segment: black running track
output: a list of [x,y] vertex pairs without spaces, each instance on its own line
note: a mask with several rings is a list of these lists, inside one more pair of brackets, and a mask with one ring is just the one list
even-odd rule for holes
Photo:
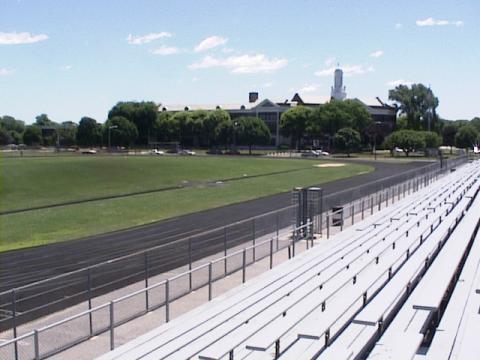
[[[292,199],[291,193],[287,192],[258,199],[186,215],[135,228],[93,236],[86,238],[32,248],[0,253],[0,291],[4,291],[57,275],[79,269],[155,246],[186,238],[210,229],[218,228],[245,219],[291,205]],[[405,164],[362,161],[362,163],[375,166],[376,171],[350,178],[322,184],[324,190],[325,208],[345,203],[380,189],[411,178],[413,169],[420,170],[432,162],[413,162]],[[185,254],[189,252],[185,247],[178,245],[156,254],[155,263],[160,264],[153,272],[160,273],[184,265],[187,261]],[[131,267],[112,268],[94,281],[98,283],[107,283],[126,275],[141,265],[132,263]],[[211,236],[195,251],[195,258],[201,258],[219,251],[223,248],[220,235],[217,242]],[[234,234],[229,234],[229,246],[234,246],[248,239],[251,229],[238,228]],[[24,303],[22,311],[49,301],[37,296],[32,304]],[[115,283],[114,289],[139,280],[130,277],[128,281]],[[76,279],[77,287],[84,289],[86,284],[83,279]],[[50,291],[44,285],[40,291]],[[0,308],[6,302],[0,299]],[[65,296],[71,292],[64,288]],[[79,301],[72,299],[71,304]],[[262,229],[256,229],[260,234]],[[383,179],[382,184],[377,181]]]

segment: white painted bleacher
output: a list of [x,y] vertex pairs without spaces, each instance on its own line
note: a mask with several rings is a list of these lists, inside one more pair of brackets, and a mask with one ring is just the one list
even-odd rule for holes
[[[376,269],[370,269],[370,273],[359,275],[358,273],[366,263],[371,265],[378,254],[370,249],[369,255],[362,251],[360,260],[350,265],[350,272],[342,271],[339,277],[338,268],[345,269],[345,265],[335,259],[336,268],[330,269],[337,278],[329,282],[330,288],[324,283],[322,289],[323,299],[312,295],[301,302],[291,301],[291,306],[282,308],[276,307],[270,310],[271,314],[263,314],[254,323],[250,322],[240,330],[240,338],[229,336],[219,341],[199,358],[210,359],[220,358],[225,355],[224,351],[230,346],[238,347],[245,339],[249,338],[246,343],[247,349],[265,351],[273,347],[276,340],[287,334],[293,327],[298,325],[299,321],[312,314],[325,301],[330,302],[330,296],[337,295],[338,301],[332,301],[336,305],[329,311],[318,310],[322,319],[313,319],[313,326],[322,323],[324,327],[315,326],[316,335],[299,333],[299,336],[318,338],[343,311],[350,303],[351,293],[356,294],[356,299],[360,306],[365,288],[362,283],[369,284],[373,274],[381,273],[384,278],[383,282],[387,280],[387,272],[389,265],[382,260]],[[407,218],[402,228],[397,226],[397,234],[410,230],[412,226],[416,228],[416,218],[412,219],[411,215],[405,215]],[[349,284],[356,273],[360,279],[355,286],[348,286],[349,293],[338,294],[337,284]],[[386,240],[386,250],[394,240],[390,237],[381,238],[381,232],[377,232],[373,237],[377,246]],[[416,204],[417,217],[422,218],[423,214]],[[331,280],[331,274],[327,273],[327,278]],[[354,257],[355,255],[352,251],[349,256]],[[437,205],[443,205],[440,200]],[[395,234],[391,231],[389,235]],[[370,261],[366,261],[369,256]]]
[[408,260],[410,266],[405,266],[399,269],[392,279],[372,301],[360,312],[355,317],[352,323],[332,346],[327,349],[322,355],[322,359],[327,359],[344,358],[340,356],[346,348],[351,353],[357,355],[363,351],[365,346],[367,346],[374,338],[382,321],[396,314],[397,307],[401,304],[402,299],[408,295],[411,287],[424,268],[425,260],[430,259],[444,239],[446,233],[453,229],[457,221],[462,215],[468,204],[469,200],[465,196],[442,222],[429,237],[425,238],[421,246],[416,251],[412,251]]
[[[258,359],[272,358],[275,347],[279,347],[281,358],[290,359],[313,358],[323,350],[325,343],[325,332],[330,329],[330,339],[340,333],[341,328],[348,325],[345,330],[322,355],[331,358],[347,358],[364,348],[361,341],[354,341],[343,335],[351,333],[357,339],[370,340],[369,330],[378,326],[379,315],[386,311],[380,296],[389,304],[393,304],[405,287],[405,282],[416,275],[414,263],[421,263],[438,245],[441,231],[447,231],[464,210],[474,193],[478,187],[477,179],[479,171],[474,164],[469,164],[375,214],[288,261],[200,307],[103,356],[102,360],[117,359],[186,359],[191,358],[210,359],[233,358]],[[356,346],[336,346],[351,343]],[[418,323],[426,320],[419,316]]]
[[463,268],[444,314],[436,331],[428,352],[424,355],[417,357],[429,360],[456,359],[469,359],[477,357],[480,352],[479,336],[480,332],[480,295],[477,289],[480,284],[480,233],[478,233],[473,244],[468,257]]
[[[478,211],[469,211],[452,233],[450,241],[447,241],[437,257],[388,328],[371,352],[369,358],[374,359],[380,358],[399,359],[410,359],[414,357],[423,341],[425,327],[430,320],[435,317],[449,285],[460,263],[479,221]],[[476,197],[472,205],[472,209],[480,209],[480,197]],[[399,341],[404,337],[408,337],[411,341]]]

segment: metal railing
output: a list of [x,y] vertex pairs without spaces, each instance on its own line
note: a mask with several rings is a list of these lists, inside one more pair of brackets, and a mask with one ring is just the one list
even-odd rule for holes
[[[341,206],[335,206],[336,210],[329,210],[321,214],[317,214],[312,220],[315,226],[315,232],[329,237],[332,227],[338,227],[341,231],[345,226],[354,225],[355,221],[364,219],[366,215],[372,215],[375,211],[379,211],[384,207],[394,203],[402,198],[427,186],[444,174],[458,166],[468,161],[468,157],[466,155],[455,158],[443,160],[442,168],[438,163],[434,163],[419,169],[414,169],[406,172],[401,176],[408,180],[391,184],[389,178],[373,182],[368,186],[373,187],[378,190],[362,196],[362,191],[357,191],[357,199],[349,202]],[[332,204],[341,204],[341,200],[336,202],[327,195],[324,200],[327,204],[326,208],[332,207]]]
[[298,242],[305,241],[305,249],[313,245],[312,222],[293,229],[290,237],[282,238],[277,235],[203,264],[182,273],[135,291],[106,303],[93,307],[74,315],[48,325],[39,328],[0,344],[0,359],[43,359],[59,353],[93,337],[108,332],[110,339],[108,351],[115,349],[115,328],[120,326],[149,312],[163,308],[164,314],[164,322],[170,322],[171,316],[170,304],[174,301],[203,287],[207,287],[207,301],[213,300],[214,294],[214,283],[241,270],[241,282],[246,283],[248,266],[269,257],[269,268],[273,268],[273,255],[283,249],[288,248],[288,257],[294,257]]
[[258,240],[268,234],[282,236],[291,230],[294,209],[293,205],[288,207],[247,219],[219,228],[214,229],[107,261],[29,284],[0,293],[0,331],[11,329],[16,337],[16,327],[33,320],[81,303],[86,303],[88,308],[92,308],[92,299],[128,285],[143,280],[148,287],[149,280],[154,276],[184,266],[191,270],[203,259],[214,254],[222,253],[226,255],[241,246],[249,243],[254,246]]

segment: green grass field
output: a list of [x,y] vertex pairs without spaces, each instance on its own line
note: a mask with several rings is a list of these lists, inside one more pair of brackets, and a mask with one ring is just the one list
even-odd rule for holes
[[[67,157],[25,158],[1,158],[0,211],[4,211],[56,204],[70,201],[125,194],[125,197],[30,211],[0,216],[0,251],[32,246],[67,240],[148,223],[188,213],[248,200],[289,190],[295,186],[314,185],[371,171],[369,166],[353,164],[337,168],[319,168],[314,166],[322,161],[236,157],[189,157],[117,156],[71,156]],[[166,187],[180,187],[173,190],[153,192],[148,194],[127,196],[133,192],[161,189]],[[214,185],[215,180],[229,180],[220,185]]]

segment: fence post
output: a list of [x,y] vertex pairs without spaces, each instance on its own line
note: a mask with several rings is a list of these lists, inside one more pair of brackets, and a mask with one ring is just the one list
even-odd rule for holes
[[364,220],[364,198],[362,198],[361,207],[361,212],[362,220]]
[[373,196],[370,196],[370,206],[371,210],[370,208],[371,212],[370,210],[371,215],[373,215],[373,205],[374,207],[373,202]]
[[[16,316],[16,296],[15,289],[13,289],[12,292],[12,324],[13,334],[13,338],[16,338],[17,336]],[[18,360],[18,344],[15,340],[14,346],[15,360]]]
[[[87,285],[88,305],[88,309],[90,310],[92,309],[91,294],[91,269],[90,266],[87,270]],[[92,314],[93,313],[89,312],[89,326],[90,336],[94,335],[93,334],[93,327]]]
[[208,300],[210,301],[212,298],[212,262],[209,262],[208,269]]
[[386,192],[386,202],[385,206],[388,206],[389,200],[389,190],[387,187]]
[[327,213],[326,217],[326,221],[327,233],[327,239],[329,238],[330,232],[330,225],[329,216]]
[[292,257],[295,257],[295,252],[296,240],[297,235],[298,237],[297,233],[297,230],[294,230],[293,236],[292,239]]
[[378,205],[378,211],[382,210],[381,209],[382,195],[382,194],[383,193],[379,192],[377,197]]
[[169,304],[170,301],[169,296],[169,279],[167,279],[165,283],[165,314],[166,322],[168,323],[170,319]]
[[224,271],[225,277],[227,274],[227,228],[225,225],[224,230]]
[[355,213],[354,202],[352,202],[351,211],[351,225],[354,225],[354,217]]
[[243,260],[242,267],[242,283],[245,283],[246,279],[246,248],[244,248],[243,251],[242,256]]
[[271,238],[270,241],[270,269],[272,269],[273,265],[273,238]]
[[308,244],[309,236],[309,231],[308,218],[307,220],[307,224],[305,224],[306,228],[305,227],[306,232],[305,237],[306,246],[306,250],[310,249],[309,248],[309,242]]
[[324,193],[323,188],[321,188],[321,192],[320,207],[320,234],[322,237],[323,233],[323,219],[324,201]]
[[314,245],[314,230],[313,219],[310,223],[310,235],[311,247],[315,246]]
[[189,262],[188,260],[189,270],[189,288],[191,292],[192,290],[192,251],[192,240],[190,236],[188,239],[188,256]]
[[[144,263],[145,281],[145,288],[148,289],[149,284],[148,279],[149,279],[148,266],[148,253],[149,252],[145,251],[144,256]],[[148,290],[146,290],[145,297],[145,301],[146,309],[147,313],[149,309],[149,295]]]
[[341,211],[341,217],[340,230],[343,231],[344,219],[344,208],[342,208]]
[[[319,215],[319,229],[318,234],[319,232],[320,236],[323,236],[323,209],[321,209]],[[323,191],[322,189],[322,193],[323,195]]]
[[255,232],[256,232],[255,225],[255,219],[254,217],[252,222],[253,232],[253,239],[252,243],[253,247],[252,251],[253,257],[253,261],[254,263],[256,259],[255,252],[256,237]]
[[114,340],[114,302],[112,301],[111,300],[109,305],[110,315],[110,350],[114,350],[115,343]]
[[38,331],[36,328],[34,331],[34,348],[35,360],[40,360],[39,340]]

